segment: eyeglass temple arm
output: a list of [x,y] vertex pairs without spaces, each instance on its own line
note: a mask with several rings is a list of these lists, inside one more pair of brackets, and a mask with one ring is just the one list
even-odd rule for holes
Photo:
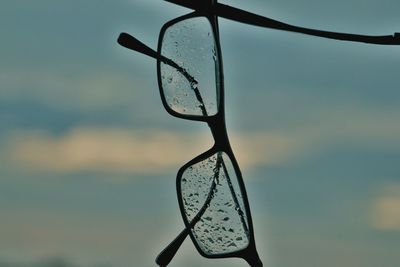
[[[167,266],[172,259],[183,242],[189,234],[191,228],[185,228],[181,232],[156,258],[156,262],[159,266],[163,267]],[[134,37],[126,33],[121,33],[118,38],[117,42],[122,46],[129,49],[149,56],[156,59],[159,57],[158,53]],[[192,220],[191,225],[192,227],[198,221],[201,215],[197,216]],[[206,209],[202,208],[199,213],[203,214]],[[173,60],[167,60],[171,62]]]
[[143,43],[134,37],[128,34],[123,32],[119,36],[117,40],[118,43],[122,46],[131,50],[137,51],[138,52],[149,56],[156,59],[158,58],[158,53],[154,50],[147,46]]
[[161,267],[166,267],[170,262],[188,235],[191,230],[191,229],[185,227],[179,234],[164,250],[160,252],[156,259],[156,263]]
[[400,33],[394,33],[393,35],[375,36],[355,34],[344,33],[327,31],[301,27],[292,25],[258,15],[236,8],[226,5],[218,3],[212,6],[201,3],[203,1],[173,0],[165,0],[165,1],[180,5],[188,8],[208,12],[227,19],[252,25],[257,26],[274,29],[305,34],[320,37],[338,40],[358,42],[383,45],[400,45]]
[[123,32],[119,36],[117,40],[118,43],[122,46],[129,49],[149,56],[156,59],[160,58],[161,61],[166,64],[174,68],[184,76],[189,82],[191,86],[192,88],[193,86],[198,84],[197,80],[187,72],[187,70],[180,66],[175,62],[172,60],[168,58],[158,54],[157,52],[146,45],[134,37],[128,34]]

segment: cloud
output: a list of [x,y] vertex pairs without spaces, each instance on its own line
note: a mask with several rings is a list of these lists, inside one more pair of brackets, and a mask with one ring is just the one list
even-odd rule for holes
[[[88,128],[74,128],[58,136],[52,135],[45,131],[28,131],[10,132],[1,136],[4,147],[0,152],[0,156],[3,165],[16,169],[44,172],[68,172],[91,171],[126,173],[159,174],[169,170],[176,170],[191,159],[210,148],[212,144],[210,131],[200,132],[187,132],[180,130],[167,131],[158,129],[134,130],[123,128]],[[240,166],[243,170],[265,166],[289,164],[306,159],[310,156],[322,153],[331,146],[349,144],[364,147],[375,147],[382,149],[399,150],[400,130],[398,113],[383,111],[379,113],[349,113],[345,111],[331,113],[329,119],[320,121],[311,126],[303,126],[282,131],[266,130],[239,132],[233,132],[229,134],[232,146]]]
[[30,133],[21,135],[13,140],[9,146],[11,159],[17,164],[29,168],[41,171],[49,171],[68,172],[89,170],[100,171],[123,172],[154,173],[158,173],[173,166],[178,163],[183,163],[185,155],[195,152],[194,140],[199,140],[192,136],[156,131],[140,132],[118,129],[108,129],[87,128],[83,129],[75,129],[59,138],[40,133]]
[[242,168],[250,168],[259,166],[276,165],[287,163],[294,159],[303,149],[300,140],[293,136],[287,134],[264,131],[248,133],[237,133],[232,134],[231,142],[235,153]]
[[372,226],[378,230],[393,231],[400,231],[400,185],[396,185],[386,188],[385,193],[376,200],[372,207]]
[[[101,128],[77,128],[61,136],[55,137],[43,132],[26,132],[14,135],[7,141],[7,159],[20,168],[38,171],[71,172],[82,171],[102,171],[153,174],[157,174],[173,168],[177,169],[192,158],[212,147],[211,135],[207,133],[169,132],[156,130],[136,131],[127,129]],[[297,146],[287,137],[276,134],[262,132],[249,134],[232,134],[232,142],[235,146],[234,150],[242,170],[262,165],[276,165],[287,161],[295,154]]]
[[[10,162],[11,166],[18,166],[18,169],[41,171],[69,172],[86,171],[101,171],[150,174],[158,174],[171,169],[177,169],[189,160],[210,148],[212,144],[210,131],[202,132],[166,131],[157,129],[137,130],[122,128],[75,128],[59,136],[55,136],[43,131],[23,131],[10,134],[2,141],[6,143],[0,154],[3,162]],[[371,114],[349,114],[347,117],[345,112],[332,114],[331,118],[313,126],[307,126],[281,131],[261,130],[253,132],[231,132],[230,137],[232,146],[242,170],[265,166],[288,164],[306,159],[311,155],[320,153],[333,145],[350,143],[364,147],[373,146],[386,149],[399,149],[400,129],[398,116],[393,113]]]

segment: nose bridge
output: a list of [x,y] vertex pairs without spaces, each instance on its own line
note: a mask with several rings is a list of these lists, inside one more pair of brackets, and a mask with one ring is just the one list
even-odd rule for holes
[[226,127],[225,120],[223,114],[217,114],[216,116],[209,118],[211,119],[207,122],[211,130],[215,143],[215,147],[220,150],[226,151],[230,150],[230,146]]

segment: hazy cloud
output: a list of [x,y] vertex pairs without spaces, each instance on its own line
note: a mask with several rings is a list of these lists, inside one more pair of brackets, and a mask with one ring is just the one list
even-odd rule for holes
[[[121,172],[148,173],[152,174],[162,172],[170,168],[177,168],[199,154],[212,147],[211,137],[206,134],[196,133],[158,131],[135,131],[124,129],[113,129],[83,128],[73,130],[65,135],[58,137],[52,136],[42,132],[35,132],[16,134],[8,142],[8,157],[13,163],[25,168],[41,171],[51,171],[66,172],[87,170]],[[297,147],[289,137],[281,135],[261,132],[249,134],[232,134],[232,143],[236,145],[234,150],[242,168],[248,168],[261,165],[279,164],[288,160],[294,152]]]
[[[54,136],[42,131],[31,131],[14,133],[7,139],[5,147],[0,156],[9,162],[22,168],[41,171],[71,172],[88,170],[150,174],[156,174],[172,168],[177,169],[192,158],[212,147],[211,133],[207,132],[164,131],[159,129],[133,130],[122,128],[76,128],[59,136]],[[382,116],[359,114],[346,115],[339,112],[329,120],[321,121],[320,125],[283,131],[233,132],[230,135],[233,149],[242,169],[253,168],[263,166],[285,164],[301,160],[337,144],[348,144],[366,146],[373,146],[386,149],[399,149],[400,141],[400,128],[397,116]]]
[[374,228],[381,230],[400,231],[400,185],[394,185],[389,187],[384,190],[384,194],[377,199],[373,205],[372,210],[372,224]]

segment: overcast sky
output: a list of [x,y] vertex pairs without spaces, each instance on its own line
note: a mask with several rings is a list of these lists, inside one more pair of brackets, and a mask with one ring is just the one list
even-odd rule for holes
[[[156,47],[159,31],[164,23],[190,11],[160,0],[70,1],[63,0],[11,1],[5,0],[0,12],[0,262],[35,264],[50,258],[61,258],[81,266],[107,265],[114,266],[154,266],[155,255],[183,228],[175,192],[175,174],[182,165],[211,146],[211,134],[204,124],[173,118],[163,109],[158,91],[155,60],[117,46],[116,39],[121,31],[129,32],[152,48]],[[329,267],[395,267],[400,261],[400,94],[399,86],[400,48],[335,41],[254,27],[219,19],[225,78],[227,125],[233,148],[243,172],[253,214],[257,247],[265,266],[278,267],[324,266]],[[316,1],[312,0],[234,0],[223,3],[296,25],[342,32],[383,35],[400,32],[400,2],[393,0]],[[170,266],[246,266],[245,262],[235,259],[209,261],[199,256],[191,242],[187,239]]]

